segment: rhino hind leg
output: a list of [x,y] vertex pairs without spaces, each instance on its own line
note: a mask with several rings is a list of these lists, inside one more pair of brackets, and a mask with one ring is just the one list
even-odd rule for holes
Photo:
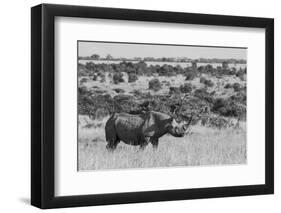
[[152,138],[151,141],[154,151],[155,150],[158,148],[159,140],[158,138]]
[[110,151],[111,151],[115,150],[117,146],[120,141],[120,140],[117,135],[115,135],[111,133],[111,137],[107,137],[107,143],[106,148]]
[[107,145],[106,146],[107,150],[112,151],[114,151],[115,150],[117,146],[120,141],[121,140],[115,139],[116,140],[112,139],[108,141],[107,140]]
[[107,146],[106,144],[106,146],[107,150],[111,151],[115,150],[117,145],[120,141],[120,140],[117,135],[114,127],[113,123],[109,122],[106,125],[105,131],[106,135]]

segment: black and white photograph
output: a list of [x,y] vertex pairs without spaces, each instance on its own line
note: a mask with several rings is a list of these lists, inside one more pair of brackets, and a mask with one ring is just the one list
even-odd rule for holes
[[229,166],[247,164],[247,47],[209,46],[170,44],[156,44],[86,41],[77,41],[77,77],[78,81],[77,106],[78,139],[77,137],[78,171],[88,171],[122,169],[179,167],[220,166]]
[[[236,213],[241,205],[224,204],[220,205],[212,198],[236,197],[225,202],[238,202],[241,196],[274,194],[274,105],[274,19],[246,10],[242,13],[216,11],[212,4],[202,4],[202,9],[194,8],[188,4],[186,10],[174,3],[161,8],[162,4],[135,9],[129,5],[117,6],[41,4],[31,7],[31,68],[30,91],[31,151],[30,172],[31,181],[30,202],[33,206],[43,209],[121,204],[145,203],[170,201],[204,199],[203,212],[211,208],[210,202],[218,212],[232,205]],[[240,201],[245,211],[252,211],[258,197],[242,197]],[[172,202],[170,210],[174,211],[179,206],[186,210],[182,202]],[[198,202],[188,201],[188,206],[198,210]],[[22,107],[16,95],[15,113]],[[10,79],[22,81],[18,76],[14,78],[5,78],[10,85]],[[6,158],[7,162],[16,155],[10,153]],[[15,134],[15,122],[11,119],[11,126]],[[243,8],[254,8],[249,4],[243,3]],[[23,168],[8,164],[10,168]],[[263,205],[264,210],[273,205]],[[179,6],[180,11],[171,6]],[[7,86],[6,91],[14,86]],[[18,174],[24,173],[16,169]]]

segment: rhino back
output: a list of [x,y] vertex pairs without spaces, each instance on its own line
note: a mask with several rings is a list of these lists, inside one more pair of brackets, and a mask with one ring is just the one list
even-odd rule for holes
[[121,113],[117,115],[115,121],[115,128],[119,139],[126,143],[133,145],[138,145],[140,144],[142,139],[141,128],[144,122],[144,121],[143,117],[135,115],[132,115],[124,113]]
[[151,111],[147,114],[146,119],[146,120],[142,128],[142,132],[143,132],[145,136],[154,137],[160,137],[165,134],[166,134],[167,130],[166,129],[166,125],[171,122],[171,116],[168,115],[160,112]]

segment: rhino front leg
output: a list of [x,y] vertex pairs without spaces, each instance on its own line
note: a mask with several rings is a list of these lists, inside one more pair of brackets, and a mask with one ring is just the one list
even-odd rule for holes
[[148,145],[150,141],[150,137],[145,137],[143,142],[141,143],[140,148],[142,150],[144,150],[147,145]]

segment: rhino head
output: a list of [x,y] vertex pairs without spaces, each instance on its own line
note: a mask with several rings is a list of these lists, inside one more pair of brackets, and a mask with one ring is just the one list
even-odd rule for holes
[[172,118],[171,121],[170,125],[168,127],[168,131],[172,136],[177,137],[183,137],[188,131],[190,124],[192,120],[192,117],[191,117],[188,122],[177,122],[175,118]]

